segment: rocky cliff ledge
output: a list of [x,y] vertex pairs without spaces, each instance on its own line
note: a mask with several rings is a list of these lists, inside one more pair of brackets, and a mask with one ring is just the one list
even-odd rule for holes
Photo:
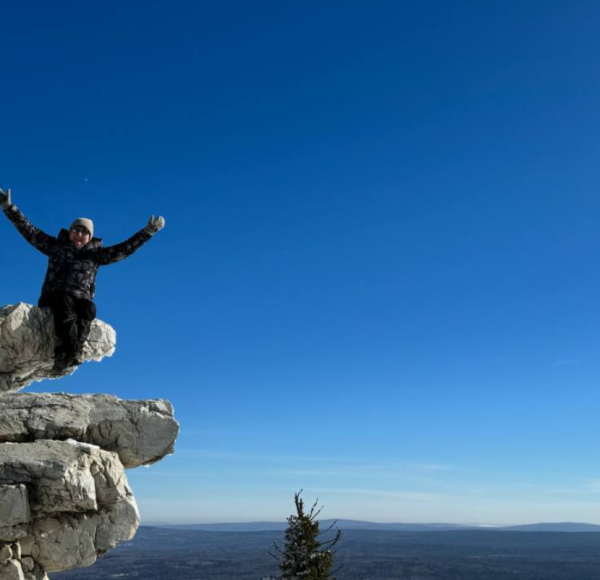
[[[123,541],[133,538],[139,524],[139,516],[135,500],[123,470],[153,463],[172,453],[179,428],[169,402],[164,400],[127,401],[108,395],[28,394],[0,393],[0,580],[47,580],[46,573],[91,565],[101,555]],[[51,312],[21,304],[0,309],[0,371],[0,386],[9,384],[9,389],[22,388],[27,381],[38,380],[52,363],[54,340]],[[114,331],[101,323],[86,350],[90,358],[101,357],[115,348]]]
[[94,444],[107,451],[116,452],[125,468],[130,468],[153,463],[173,452],[173,444],[178,432],[178,423],[174,420],[172,406],[166,400],[144,400],[140,401],[122,400],[110,395],[77,395],[40,393],[36,394],[21,393],[0,395],[0,443],[11,442],[27,442],[43,439],[61,440],[74,439],[80,442]]
[[[68,369],[58,374],[53,370],[54,358],[54,349],[57,339],[54,332],[54,324],[51,309],[41,308],[23,303],[0,307],[0,391],[17,391],[36,381],[59,378],[72,373],[74,368]],[[113,328],[102,321],[93,320],[91,331],[84,348],[84,357],[86,361],[99,361],[106,356],[112,356],[116,345],[116,334]]]

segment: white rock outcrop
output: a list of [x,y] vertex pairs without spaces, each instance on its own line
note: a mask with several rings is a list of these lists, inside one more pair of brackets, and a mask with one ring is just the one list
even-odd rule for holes
[[[117,455],[94,446],[73,441],[51,441],[41,440],[31,443],[5,443],[0,445],[0,491],[19,489],[22,508],[15,514],[10,525],[4,520],[0,529],[0,542],[10,560],[20,553],[30,557],[40,570],[49,571],[63,570],[93,564],[99,555],[116,546],[119,542],[132,538],[139,524],[139,516],[136,503]],[[3,571],[0,567],[0,578],[4,580]]]
[[173,416],[173,409],[170,403],[164,400],[122,400],[110,395],[79,395],[39,393],[8,393],[0,397],[0,442],[23,442],[41,439],[63,440],[71,438],[81,442],[97,445],[105,450],[116,452],[125,468],[131,468],[156,462],[172,452],[179,427]]
[[[59,378],[73,373],[74,367],[59,373],[53,370],[54,360],[54,350],[57,340],[54,329],[54,323],[51,310],[21,303],[0,308],[0,392],[17,391],[36,381]],[[114,353],[116,342],[116,334],[113,328],[107,324],[95,319],[92,324],[91,331],[84,347],[84,357],[86,361],[94,360],[98,361]]]
[[[170,403],[165,400],[123,400],[107,394],[81,395],[12,392],[44,378],[59,378],[52,369],[55,338],[51,311],[22,303],[0,308],[0,580],[47,580],[47,573],[92,565],[97,558],[123,541],[133,537],[139,525],[139,515],[134,497],[125,475],[125,469],[154,463],[172,453],[179,429]],[[87,360],[98,360],[114,351],[116,339],[114,329],[96,320],[84,351]]]

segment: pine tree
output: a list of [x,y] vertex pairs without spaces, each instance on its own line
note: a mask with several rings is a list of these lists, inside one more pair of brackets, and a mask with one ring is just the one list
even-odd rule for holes
[[300,496],[302,491],[295,494],[295,500],[296,513],[287,518],[288,526],[285,533],[285,542],[282,550],[275,543],[275,548],[279,555],[272,555],[278,560],[281,573],[280,580],[326,580],[330,578],[335,579],[331,571],[334,553],[331,549],[337,544],[341,534],[340,530],[337,530],[332,540],[322,541],[318,538],[328,532],[334,527],[335,523],[326,530],[320,533],[317,517],[322,509],[316,510],[318,499],[308,513],[304,513],[304,503]]

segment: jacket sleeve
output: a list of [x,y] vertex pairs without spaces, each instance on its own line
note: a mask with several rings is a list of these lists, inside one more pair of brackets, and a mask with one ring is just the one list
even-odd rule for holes
[[98,253],[98,262],[101,266],[115,263],[128,257],[140,248],[144,244],[151,239],[152,235],[151,235],[144,228],[125,241],[116,245],[100,249]]
[[57,242],[56,238],[49,235],[33,225],[15,205],[9,205],[4,211],[9,220],[14,224],[17,229],[29,243],[45,255],[49,256],[52,250],[55,246]]

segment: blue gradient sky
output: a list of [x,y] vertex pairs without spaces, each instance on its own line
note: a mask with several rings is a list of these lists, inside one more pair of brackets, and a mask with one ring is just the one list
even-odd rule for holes
[[[153,467],[128,472],[145,520],[204,522],[286,518],[296,489],[326,504],[323,516],[388,521],[497,523],[572,520],[600,523],[599,409],[600,405],[599,195],[600,7],[597,2],[279,2],[113,2],[100,3],[58,2],[5,3],[0,9],[0,187],[12,187],[14,201],[37,226],[52,234],[80,215],[91,217],[105,243],[117,243],[145,225],[150,213],[165,215],[168,227],[134,257],[99,272],[97,301],[99,317],[116,327],[119,345],[113,359],[86,365],[66,380],[35,385],[32,391],[107,392],[123,398],[169,398],[183,427],[175,455]],[[46,262],[0,219],[1,304],[37,301]]]

